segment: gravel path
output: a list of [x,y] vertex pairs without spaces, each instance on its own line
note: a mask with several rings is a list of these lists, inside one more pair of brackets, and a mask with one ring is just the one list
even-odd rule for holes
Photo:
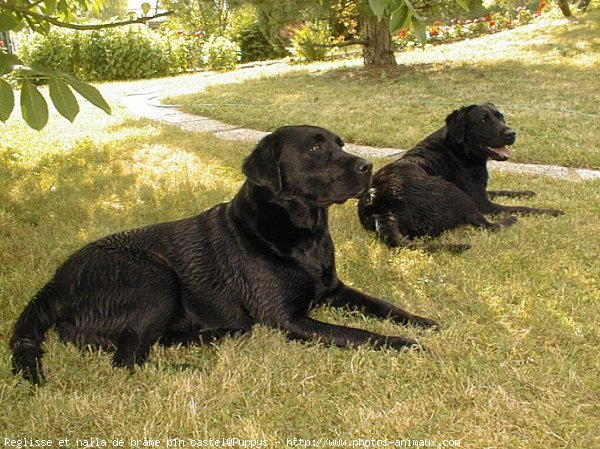
[[[233,140],[257,141],[269,133],[240,127],[209,118],[183,112],[175,106],[165,105],[160,102],[160,98],[170,95],[177,95],[198,92],[208,85],[237,82],[274,72],[281,73],[282,69],[278,64],[256,66],[235,72],[215,74],[205,73],[157,81],[153,80],[134,84],[124,84],[114,85],[111,93],[119,96],[120,100],[132,115],[153,119],[165,123],[178,126],[187,131],[200,132],[211,132],[223,139]],[[589,180],[600,179],[600,171],[551,165],[526,164],[490,161],[488,166],[493,170],[546,175],[568,180]],[[348,143],[344,148],[348,151],[366,158],[396,158],[405,150],[392,148],[379,148]]]

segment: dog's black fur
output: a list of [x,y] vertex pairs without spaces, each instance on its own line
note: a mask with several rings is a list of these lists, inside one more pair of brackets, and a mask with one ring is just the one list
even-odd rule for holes
[[412,238],[425,236],[436,237],[446,230],[465,224],[494,230],[511,225],[517,221],[512,215],[494,223],[487,220],[483,214],[513,213],[562,215],[561,211],[550,209],[540,209],[522,206],[504,206],[490,201],[494,196],[528,197],[536,194],[529,191],[504,191],[486,192],[488,180],[487,159],[503,161],[510,157],[510,151],[507,146],[515,142],[516,132],[507,126],[501,113],[494,105],[489,104],[473,105],[456,110],[446,117],[446,125],[426,138],[394,162],[385,166],[374,174],[371,189],[362,196],[359,202],[358,211],[361,222],[367,230],[376,231],[379,237],[390,246],[424,247],[429,250],[445,249],[456,252],[470,248],[468,244],[447,245],[433,244],[416,245]]
[[158,341],[166,345],[208,342],[230,333],[250,331],[254,323],[263,323],[284,330],[290,337],[304,340],[316,338],[328,344],[350,346],[369,343],[376,347],[389,346],[397,349],[417,345],[415,341],[401,337],[389,337],[362,330],[320,322],[309,317],[310,309],[320,303],[361,310],[376,316],[427,327],[437,325],[434,321],[413,315],[395,306],[347,287],[337,277],[334,259],[334,246],[328,230],[328,207],[359,195],[369,187],[372,165],[366,161],[342,151],[343,141],[337,136],[321,127],[282,127],[262,140],[242,165],[246,181],[231,202],[218,205],[200,215],[179,221],[158,224],[109,236],[89,244],[71,256],[57,271],[52,280],[35,295],[16,322],[11,342],[14,369],[36,384],[43,380],[40,362],[44,333],[55,324],[62,341],[115,349],[113,364],[130,368],[145,361],[152,345]]

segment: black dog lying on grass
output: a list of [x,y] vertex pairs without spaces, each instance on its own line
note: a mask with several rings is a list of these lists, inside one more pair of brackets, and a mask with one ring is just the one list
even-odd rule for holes
[[[379,238],[392,247],[405,246],[412,248],[419,247],[411,239],[424,236],[436,237],[446,230],[465,224],[493,230],[512,225],[517,219],[511,215],[493,223],[487,220],[483,214],[513,213],[563,215],[561,211],[550,209],[540,209],[522,206],[505,206],[489,201],[494,196],[529,197],[536,194],[530,191],[506,191],[486,192],[488,180],[487,159],[505,161],[512,155],[508,146],[515,142],[516,132],[505,124],[504,117],[493,104],[473,105],[456,110],[446,117],[446,125],[423,140],[396,161],[385,166],[374,174],[371,189],[362,196],[359,202],[358,211],[361,222],[367,230],[376,231]],[[444,249],[459,252],[470,248],[468,244],[449,245],[437,244],[423,244],[424,248],[430,250]]]
[[73,343],[115,349],[113,364],[130,368],[145,361],[153,344],[159,341],[165,345],[209,342],[229,333],[249,332],[255,323],[263,323],[286,331],[290,337],[304,340],[317,338],[326,343],[347,347],[369,343],[376,347],[388,346],[397,349],[418,344],[414,340],[380,335],[366,331],[317,321],[308,316],[311,308],[320,303],[362,310],[375,316],[426,327],[437,326],[434,321],[411,314],[393,305],[347,287],[337,277],[334,259],[334,246],[328,230],[328,206],[361,195],[370,185],[372,164],[342,151],[343,141],[337,136],[321,127],[282,127],[264,138],[245,161],[242,168],[247,180],[231,202],[218,205],[200,215],[179,221],[154,225],[106,237],[89,244],[71,256],[29,303],[17,321],[10,344],[13,354],[13,368],[35,384],[43,379],[40,363],[44,333],[55,324],[61,340]]

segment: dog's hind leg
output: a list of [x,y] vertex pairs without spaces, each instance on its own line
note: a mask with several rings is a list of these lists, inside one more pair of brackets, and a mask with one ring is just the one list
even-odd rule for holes
[[517,218],[513,216],[508,216],[503,219],[496,222],[490,222],[482,215],[478,213],[473,216],[470,222],[472,225],[479,228],[488,229],[491,231],[496,231],[502,228],[510,226],[517,222]]
[[532,191],[514,191],[501,190],[497,191],[486,191],[489,198],[501,197],[516,198],[527,198],[532,197],[536,195],[536,193]]
[[422,249],[429,252],[446,251],[453,253],[460,253],[470,248],[470,244],[446,244],[428,243],[418,244],[405,237],[400,231],[398,223],[394,215],[392,213],[377,217],[375,221],[376,225],[376,230],[378,237],[390,247],[405,247],[411,249]]
[[409,239],[400,233],[398,223],[395,216],[392,213],[380,216],[375,218],[375,230],[379,239],[386,243],[390,247],[412,247],[415,245]]
[[513,213],[523,215],[545,215],[558,216],[565,215],[563,211],[555,209],[537,208],[530,207],[524,206],[506,206],[494,203],[490,203],[488,207],[482,212],[491,214],[508,213]]
[[152,346],[159,339],[162,334],[163,330],[159,328],[155,328],[144,333],[140,333],[132,330],[124,330],[119,337],[116,346],[116,351],[113,357],[113,366],[118,367],[124,367],[132,371],[134,366],[143,364],[146,361]]

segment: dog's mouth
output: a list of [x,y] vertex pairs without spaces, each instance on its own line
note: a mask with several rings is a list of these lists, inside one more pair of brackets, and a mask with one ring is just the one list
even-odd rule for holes
[[496,160],[503,161],[508,159],[511,157],[512,153],[508,145],[504,145],[504,146],[497,148],[493,148],[488,146],[487,148],[490,152],[490,156],[494,159]]

